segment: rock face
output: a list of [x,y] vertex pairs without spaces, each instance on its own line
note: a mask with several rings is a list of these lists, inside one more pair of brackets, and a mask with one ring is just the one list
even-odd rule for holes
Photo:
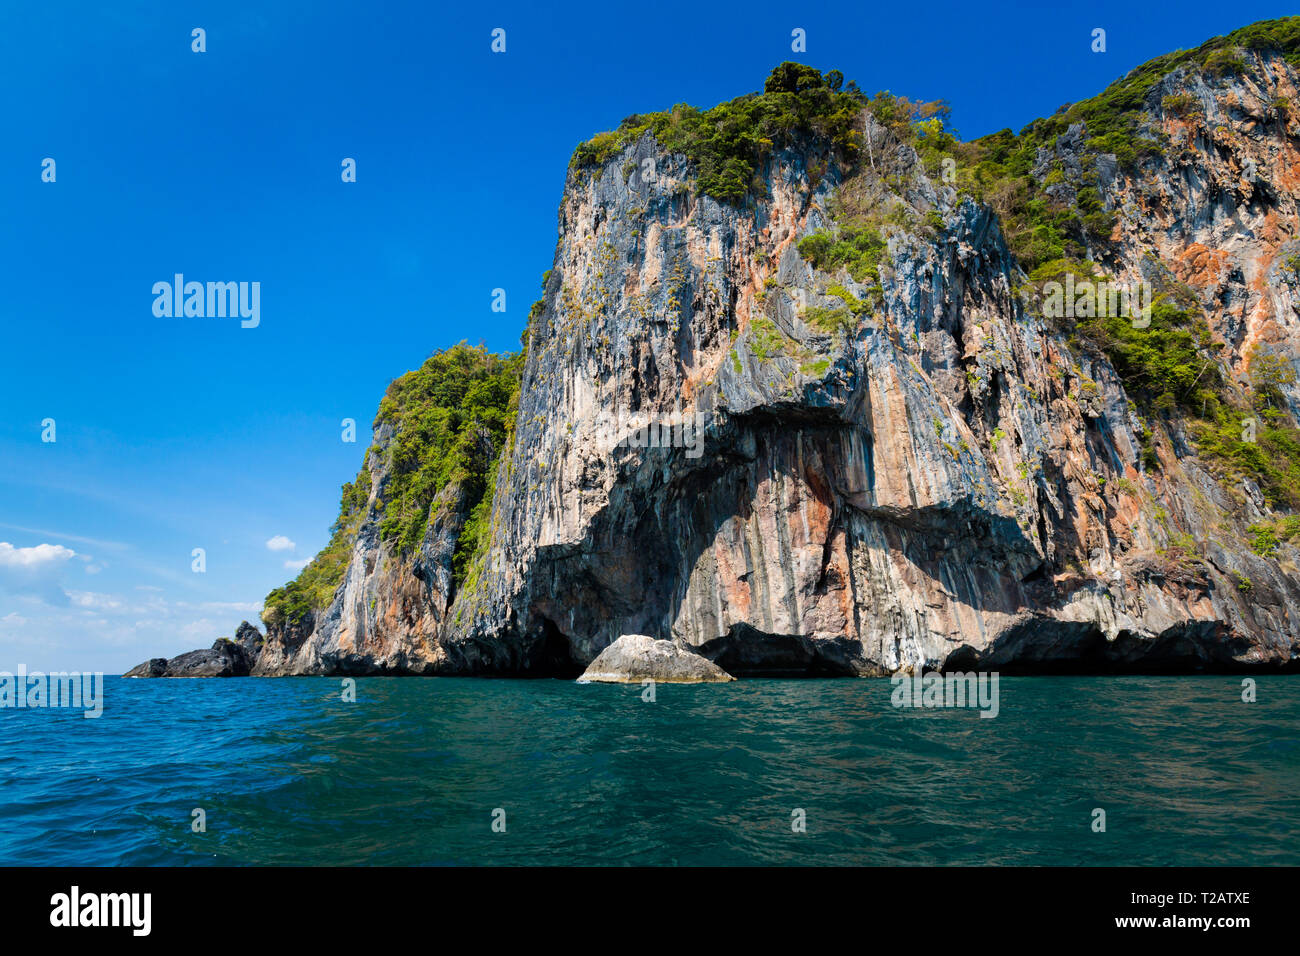
[[[1106,355],[1079,349],[1020,292],[1025,280],[992,210],[929,175],[916,153],[867,112],[862,120],[881,201],[903,201],[916,217],[889,230],[877,289],[804,261],[797,242],[834,225],[832,197],[850,177],[816,141],[772,153],[760,168],[758,197],[733,205],[696,194],[697,168],[646,133],[596,168],[570,170],[559,214],[559,239],[542,301],[530,321],[516,431],[497,468],[488,546],[464,587],[453,585],[451,555],[468,515],[458,486],[443,488],[418,553],[400,558],[379,540],[392,431],[379,426],[368,462],[370,495],[345,575],[330,604],[295,624],[271,626],[251,673],[577,674],[615,648],[620,635],[650,635],[692,648],[734,674],[881,675],[918,668],[994,668],[1009,672],[1287,668],[1300,661],[1300,551],[1290,542],[1256,554],[1247,528],[1274,515],[1252,480],[1213,473],[1178,416],[1141,413]],[[1215,78],[1179,68],[1145,92],[1139,130],[1172,145],[1129,166],[1082,150],[1084,129],[1072,129],[1040,152],[1034,173],[1064,203],[1093,182],[1116,224],[1087,254],[1121,281],[1174,277],[1192,292],[1214,340],[1206,349],[1232,382],[1246,381],[1252,346],[1266,342],[1295,366],[1300,352],[1300,123],[1277,103],[1300,103],[1296,71],[1281,55],[1246,50],[1240,71]],[[879,294],[879,305],[847,327],[829,332],[813,317]],[[1285,381],[1279,389],[1290,416],[1300,415],[1300,387]],[[679,422],[665,441],[642,425]]]
[[125,673],[123,677],[172,677],[181,678],[249,676],[257,660],[263,638],[260,632],[248,622],[243,622],[238,629],[236,639],[219,638],[210,649],[191,651],[171,659],[155,658],[136,666]]
[[[1142,463],[1142,423],[1106,358],[1076,355],[1041,316],[1027,312],[1015,291],[1023,279],[991,211],[930,180],[911,156],[907,202],[939,211],[944,225],[934,238],[899,230],[889,237],[882,313],[848,336],[830,336],[800,318],[805,306],[836,306],[832,282],[863,299],[868,291],[845,275],[818,274],[797,254],[796,241],[824,227],[837,178],[808,172],[825,157],[786,150],[764,168],[768,199],[743,210],[690,195],[691,168],[646,137],[589,177],[570,176],[544,310],[531,325],[517,440],[498,487],[485,593],[459,597],[464,624],[440,639],[469,669],[506,667],[511,654],[561,639],[575,661],[589,660],[622,632],[644,632],[694,645],[736,674],[793,671],[880,675],[907,666],[1048,670],[1171,669],[1291,664],[1300,648],[1300,594],[1293,547],[1279,560],[1254,555],[1245,543],[1245,527],[1265,513],[1258,492],[1246,481],[1228,490],[1193,457],[1175,422],[1158,450],[1159,470]],[[1240,368],[1246,343],[1266,334],[1298,354],[1295,278],[1265,282],[1296,243],[1296,125],[1262,120],[1273,97],[1294,96],[1296,72],[1278,58],[1255,57],[1250,74],[1201,90],[1214,135],[1185,133],[1189,152],[1112,178],[1104,197],[1120,214],[1116,241],[1095,251],[1119,276],[1140,277],[1149,253],[1186,266],[1210,318],[1228,331],[1227,362]],[[680,406],[706,421],[704,450],[615,447],[597,426],[602,409],[627,409],[666,419]],[[1168,556],[1178,534],[1196,540],[1204,562],[1185,567]],[[624,177],[623,168],[650,159],[659,173],[654,184]],[[1239,171],[1248,165],[1271,185],[1245,190]],[[1174,75],[1149,94],[1157,104],[1183,81]],[[1216,266],[1202,277],[1192,267],[1213,248]]]
[[122,677],[163,677],[167,671],[168,659],[164,658],[153,658],[125,672]]
[[239,645],[250,666],[256,662],[261,654],[264,638],[260,631],[248,622],[244,621],[239,625],[234,638],[234,642]]
[[734,678],[708,659],[671,641],[659,640],[643,635],[624,635],[603,650],[581,675],[578,682],[637,683],[647,679],[665,683],[701,683],[734,681]]

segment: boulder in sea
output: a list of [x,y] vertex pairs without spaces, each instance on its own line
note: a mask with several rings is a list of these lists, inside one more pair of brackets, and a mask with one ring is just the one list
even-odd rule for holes
[[124,673],[122,677],[139,678],[153,678],[162,677],[166,671],[168,663],[168,658],[153,658],[136,666]]
[[638,683],[646,679],[664,683],[700,683],[733,681],[734,677],[706,658],[683,646],[667,640],[658,640],[648,636],[631,634],[622,636],[603,650],[590,664],[578,682]]

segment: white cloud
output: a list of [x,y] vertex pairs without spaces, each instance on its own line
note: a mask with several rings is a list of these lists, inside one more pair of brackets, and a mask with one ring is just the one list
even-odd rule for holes
[[69,560],[77,556],[77,552],[63,546],[43,543],[32,547],[16,547],[7,542],[0,542],[0,591],[18,595],[31,596],[50,604],[67,605],[69,596],[61,588],[61,581],[65,566]]
[[7,542],[0,542],[0,568],[14,568],[28,570],[35,570],[60,564],[76,556],[76,552],[60,545],[42,544],[33,547],[17,548]]
[[67,593],[76,607],[97,610],[117,610],[123,607],[123,603],[115,596],[101,593],[80,591],[72,591]]
[[263,606],[261,602],[230,602],[208,601],[196,603],[182,601],[173,603],[169,606],[183,610],[198,610],[206,612],[227,612],[232,611],[245,614],[260,612]]
[[312,559],[304,559],[300,560],[286,560],[284,563],[284,568],[288,570],[300,570],[310,563]]
[[290,539],[283,535],[277,535],[266,541],[266,547],[272,551],[291,551],[296,548],[296,544]]
[[247,614],[260,612],[263,608],[263,602],[204,602],[200,607],[206,611],[233,611]]

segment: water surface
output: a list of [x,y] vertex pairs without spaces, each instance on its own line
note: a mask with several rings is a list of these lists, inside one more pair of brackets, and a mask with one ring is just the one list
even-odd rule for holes
[[[888,680],[754,680],[707,686],[659,685],[655,703],[644,702],[639,686],[583,685],[560,680],[360,679],[355,704],[342,701],[338,679],[106,680],[104,716],[94,721],[68,710],[0,710],[0,864],[116,865],[269,864],[911,864],[1218,865],[1300,864],[1300,676],[1258,677],[1258,703],[1242,703],[1240,677],[1001,678],[999,716],[982,720],[974,710],[907,710],[891,707]],[[1091,832],[1092,810],[1106,809],[1107,833]],[[791,832],[793,810],[806,811],[807,833]],[[207,832],[191,831],[193,809],[205,809]],[[506,833],[492,832],[496,809],[505,810]]]

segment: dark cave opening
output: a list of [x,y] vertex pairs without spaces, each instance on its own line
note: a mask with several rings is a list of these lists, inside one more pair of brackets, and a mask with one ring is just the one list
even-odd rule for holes
[[525,670],[520,676],[543,678],[575,679],[581,675],[586,667],[574,657],[572,646],[567,636],[549,619],[543,619],[541,636],[530,648],[525,664]]

